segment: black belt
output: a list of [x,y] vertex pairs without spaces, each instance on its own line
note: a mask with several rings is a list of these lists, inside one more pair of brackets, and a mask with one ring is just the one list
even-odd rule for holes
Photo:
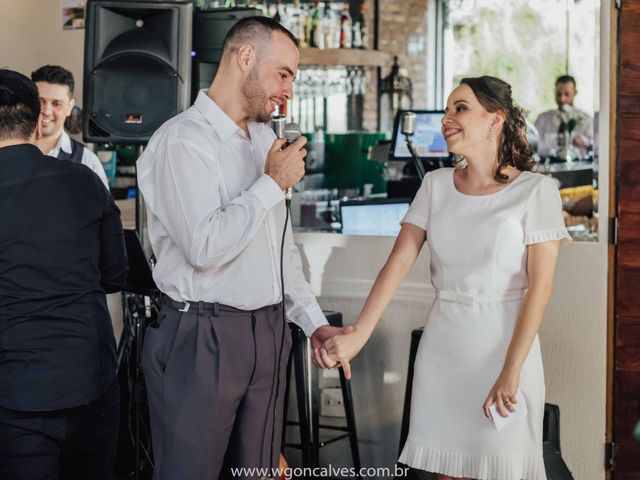
[[163,295],[164,305],[168,305],[177,310],[183,312],[187,312],[196,308],[199,313],[203,313],[205,310],[214,312],[214,316],[218,316],[220,312],[245,315],[270,310],[277,310],[281,303],[270,305],[252,310],[243,310],[217,302],[191,301],[184,301],[180,302],[172,299],[166,295]]

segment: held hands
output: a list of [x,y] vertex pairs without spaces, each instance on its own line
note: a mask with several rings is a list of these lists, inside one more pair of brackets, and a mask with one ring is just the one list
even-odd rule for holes
[[338,335],[334,336],[324,342],[322,351],[331,359],[337,362],[343,368],[346,379],[351,379],[350,360],[356,356],[363,347],[367,341],[369,336],[362,331],[353,326],[350,326],[351,331]]
[[338,365],[338,361],[330,357],[323,345],[328,341],[336,336],[339,336],[347,334],[353,330],[353,326],[341,327],[336,327],[325,325],[324,326],[317,328],[311,337],[311,343],[313,350],[313,354],[312,359],[315,366],[319,368],[333,368]]
[[503,417],[507,417],[510,412],[515,412],[514,404],[518,403],[516,399],[516,393],[519,386],[520,374],[520,370],[515,368],[511,369],[504,367],[494,385],[490,391],[483,405],[484,414],[489,419],[491,419],[489,408],[493,403],[496,403],[496,408],[499,414]]
[[305,171],[304,158],[307,152],[303,147],[307,141],[306,137],[300,135],[295,142],[285,147],[286,139],[276,139],[268,153],[265,165],[265,173],[273,178],[274,180],[282,190],[286,190],[299,182]]

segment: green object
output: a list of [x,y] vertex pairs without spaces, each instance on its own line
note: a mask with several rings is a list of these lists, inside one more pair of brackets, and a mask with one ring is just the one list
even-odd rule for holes
[[365,184],[373,184],[372,193],[386,193],[386,185],[383,174],[384,167],[381,163],[367,160],[368,151],[369,147],[376,144],[385,138],[385,134],[381,132],[372,133],[366,132],[349,132],[338,134],[325,134],[325,188],[336,188],[340,190],[349,189],[358,189],[361,194]]
[[635,439],[640,442],[640,420],[635,426],[633,434]]
[[134,166],[136,162],[138,154],[138,147],[131,145],[127,145],[123,146],[119,146],[116,148],[117,152],[118,160],[121,165],[128,166]]
[[311,13],[310,36],[309,43],[311,47],[317,48],[321,48],[320,41],[320,34],[319,29],[321,24],[322,18],[322,12],[319,4],[316,4]]

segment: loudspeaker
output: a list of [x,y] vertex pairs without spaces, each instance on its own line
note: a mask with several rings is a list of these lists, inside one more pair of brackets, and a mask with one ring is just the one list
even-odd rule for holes
[[193,25],[192,82],[191,98],[193,102],[201,89],[209,87],[217,71],[222,55],[223,42],[230,29],[242,18],[263,15],[260,9],[248,7],[238,7],[236,8],[200,9],[195,12]]
[[83,135],[84,141],[104,143],[146,143],[157,128],[170,118],[189,106],[191,82],[190,75],[193,9],[192,0],[172,1],[139,1],[89,0],[87,7],[85,41],[83,106],[84,106]]

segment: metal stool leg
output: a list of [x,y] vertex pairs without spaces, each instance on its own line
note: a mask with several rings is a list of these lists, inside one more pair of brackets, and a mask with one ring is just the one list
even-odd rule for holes
[[[343,371],[339,371],[341,389],[345,408],[346,426],[337,427],[319,424],[320,404],[320,391],[315,384],[317,380],[311,358],[312,352],[310,341],[299,327],[295,325],[290,325],[293,343],[290,360],[287,369],[287,384],[285,396],[285,421],[282,439],[283,450],[286,446],[301,449],[303,467],[315,468],[319,466],[319,448],[344,438],[349,438],[354,469],[360,470],[361,464],[358,445],[352,394],[350,383],[345,379]],[[287,423],[296,425],[296,422],[287,422],[286,417],[290,390],[291,368],[295,377],[298,418],[298,424],[300,435],[300,444],[286,444],[286,431]],[[340,430],[345,433],[324,441],[320,441],[320,429]],[[332,325],[337,324],[342,325],[342,316],[338,313],[332,313],[326,316]]]
[[409,362],[407,376],[407,382],[406,386],[401,427],[399,450],[398,455],[401,454],[407,439],[409,430],[410,416],[412,389],[412,385],[414,373],[414,367],[417,351],[423,331],[423,327],[412,331],[410,349]]
[[[345,413],[353,464],[355,470],[359,473],[361,467],[356,426],[351,387],[350,382],[345,378],[343,370],[340,367],[339,374]],[[358,473],[358,479],[360,477]]]
[[286,443],[287,429],[287,418],[289,403],[290,389],[290,382],[292,367],[292,355],[290,355],[287,363],[286,374],[286,381],[284,401],[283,418],[282,438],[281,443],[281,447],[280,451],[284,452]]
[[311,377],[310,373],[311,363],[309,357],[310,353],[304,333],[299,329],[295,329],[294,334],[294,343],[295,347],[293,353],[294,371],[296,382],[296,392],[302,456],[304,467],[312,467],[316,465],[314,452],[315,448],[312,442],[312,432],[314,431],[311,400]]
[[320,392],[317,386],[317,381],[314,381],[314,374],[316,374],[316,370],[312,363],[311,359],[312,351],[310,339],[307,339],[307,346],[309,354],[307,358],[310,369],[308,373],[309,384],[307,393],[309,397],[312,415],[312,434],[313,442],[312,446],[313,456],[313,462],[312,466],[316,467],[320,465],[319,455],[320,445],[320,437],[319,433],[320,427],[319,420],[320,398]]

